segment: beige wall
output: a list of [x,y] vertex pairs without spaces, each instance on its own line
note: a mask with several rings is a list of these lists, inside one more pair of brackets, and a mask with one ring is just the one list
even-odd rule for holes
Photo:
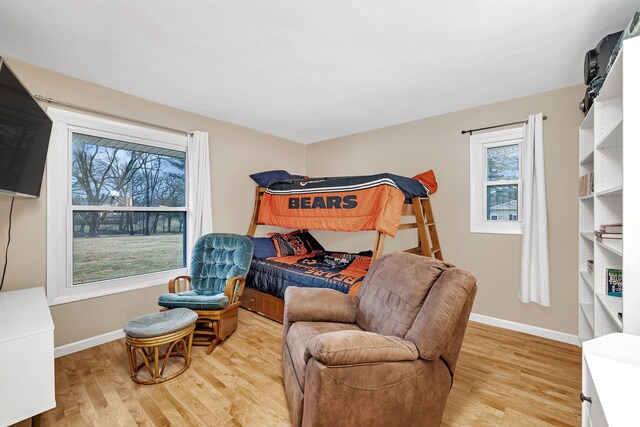
[[[577,288],[576,284],[577,258],[577,128],[583,117],[576,106],[583,94],[583,86],[568,88],[461,111],[368,132],[313,144],[307,147],[307,175],[324,176],[389,172],[410,177],[433,167],[439,183],[438,193],[431,199],[445,259],[473,273],[478,278],[479,290],[473,312],[485,315],[573,334],[577,334]],[[521,237],[514,235],[473,234],[469,232],[469,136],[461,134],[461,130],[521,120],[529,114],[542,112],[549,117],[544,126],[550,252],[551,308],[544,308],[534,304],[522,304],[517,297],[520,269]],[[318,233],[319,240],[328,248],[346,250],[370,249],[373,245],[373,234]],[[387,251],[415,246],[414,231],[403,231],[395,241],[387,241]]]
[[[110,89],[9,59],[8,63],[31,92],[108,112],[180,129],[209,131],[212,175],[213,230],[242,233],[247,231],[254,201],[254,185],[247,174],[262,170],[284,168],[293,173],[305,173],[305,146],[293,142],[238,126],[154,103]],[[58,346],[116,330],[132,317],[157,310],[157,296],[166,289],[166,284],[155,287],[51,307],[55,328],[55,344]],[[44,285],[46,277],[46,182],[40,199],[17,199],[15,205],[9,261],[4,291]],[[0,196],[0,254],[4,254],[10,198]]]
[[[576,107],[584,89],[578,86],[426,119],[306,146],[245,128],[154,103],[103,87],[9,59],[9,64],[32,92],[105,111],[181,129],[196,129],[210,132],[211,150],[214,230],[245,233],[252,210],[254,185],[247,175],[258,170],[286,169],[293,173],[321,176],[376,173],[384,171],[411,176],[430,168],[435,170],[441,188],[433,199],[433,206],[446,259],[475,274],[479,282],[479,292],[474,309],[476,313],[575,334],[577,330],[577,292],[576,288],[577,250],[577,184],[577,127],[583,117]],[[545,146],[548,197],[552,295],[552,308],[521,304],[517,297],[520,256],[520,236],[469,234],[469,138],[459,133],[463,129],[519,120],[540,110],[550,117],[545,123]],[[56,347],[118,329],[131,317],[156,310],[156,296],[166,288],[163,284],[156,287],[51,307],[56,329]],[[40,199],[16,199],[14,221],[5,291],[44,285],[46,277],[46,182]],[[343,250],[363,250],[372,248],[374,233],[341,233],[319,232],[318,237],[327,248]],[[5,252],[9,198],[0,197],[0,255]],[[412,246],[415,241],[412,231],[404,231],[396,240],[387,240],[387,252]]]

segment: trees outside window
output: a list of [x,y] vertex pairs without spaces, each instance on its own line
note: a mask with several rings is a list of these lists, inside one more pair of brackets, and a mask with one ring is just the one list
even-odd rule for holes
[[[164,211],[165,208],[185,208],[185,152],[162,150],[148,146],[78,133],[72,133],[71,189],[73,210],[73,285],[78,284],[183,267],[182,248],[175,246],[184,244],[184,229],[185,215],[183,211]],[[141,262],[135,264],[123,261],[118,262],[109,257],[109,242],[106,238],[116,238],[120,252],[130,245],[137,248],[134,258]],[[157,237],[146,249],[140,247],[139,236]],[[176,255],[174,260],[164,259],[159,255],[164,251],[170,251]],[[98,252],[103,262],[104,266],[97,265],[92,259]]]

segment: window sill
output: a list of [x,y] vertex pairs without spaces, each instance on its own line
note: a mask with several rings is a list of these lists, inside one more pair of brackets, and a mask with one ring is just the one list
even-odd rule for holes
[[522,235],[522,226],[521,222],[507,223],[503,222],[495,223],[490,223],[485,222],[477,224],[472,224],[470,227],[470,233],[493,234],[503,234]]
[[73,287],[58,288],[54,286],[47,285],[47,298],[50,306],[58,305],[90,299],[152,287],[159,286],[166,286],[170,280],[178,276],[187,274],[187,268],[156,273],[119,279],[115,279],[103,282],[98,282],[93,284],[77,285]]

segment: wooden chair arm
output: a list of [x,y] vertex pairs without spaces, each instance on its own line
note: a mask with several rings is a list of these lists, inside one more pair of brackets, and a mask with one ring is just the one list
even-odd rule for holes
[[191,276],[179,276],[170,280],[168,285],[169,293],[176,293],[191,290]]
[[229,301],[229,305],[233,304],[239,301],[243,293],[246,280],[245,277],[235,276],[228,279],[225,288],[224,294],[228,297]]

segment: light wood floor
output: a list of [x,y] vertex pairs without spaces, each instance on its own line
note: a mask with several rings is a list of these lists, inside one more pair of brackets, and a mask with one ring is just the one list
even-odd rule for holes
[[[182,376],[160,385],[140,386],[130,381],[124,344],[121,340],[56,359],[56,381],[57,407],[42,416],[42,426],[87,425],[157,425],[260,426],[289,425],[289,415],[281,377],[281,325],[241,309],[239,330],[207,357],[204,347],[195,347],[192,365]],[[580,409],[579,399],[581,370],[580,350],[576,347],[472,322],[467,331],[454,382],[443,420],[443,426],[510,426],[579,425]]]

